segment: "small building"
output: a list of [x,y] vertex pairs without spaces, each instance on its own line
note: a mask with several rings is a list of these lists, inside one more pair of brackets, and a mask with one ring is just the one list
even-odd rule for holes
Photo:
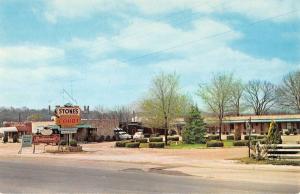
[[[288,114],[290,115],[258,115],[236,116],[228,116],[223,119],[222,134],[232,134],[237,130],[241,132],[242,134],[246,134],[247,130],[246,123],[250,121],[250,117],[251,119],[251,125],[252,133],[258,134],[262,134],[262,135],[267,133],[271,122],[274,121],[276,122],[278,126],[281,131],[289,130],[292,131],[296,131],[300,134],[300,114],[292,114],[294,115]],[[213,134],[219,132],[218,120],[215,118],[205,118],[206,122],[209,123],[208,132]]]

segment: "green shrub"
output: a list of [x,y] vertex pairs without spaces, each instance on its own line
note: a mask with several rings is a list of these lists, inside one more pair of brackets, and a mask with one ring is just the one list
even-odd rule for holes
[[179,136],[168,136],[167,139],[169,141],[179,141]]
[[143,143],[148,143],[148,139],[147,138],[143,138],[141,139],[136,139],[136,142]]
[[[251,135],[251,140],[253,140],[257,138],[257,135]],[[244,140],[249,140],[249,135],[245,135],[244,138]]]
[[289,131],[285,131],[285,135],[290,135],[290,132]]
[[125,147],[126,145],[126,143],[130,143],[133,141],[129,140],[126,140],[122,141],[117,141],[115,145],[117,147]]
[[149,148],[164,148],[165,144],[164,142],[150,142],[149,144]]
[[210,141],[206,143],[207,147],[224,147],[224,145],[222,141]]
[[246,140],[238,140],[240,141],[235,141],[233,142],[233,146],[248,146],[248,141]]
[[105,136],[105,141],[111,141],[111,139],[110,135],[106,135],[108,136]]
[[150,137],[159,137],[161,135],[158,133],[153,133],[153,135],[152,133]]
[[296,135],[298,134],[297,131],[294,131],[293,134]]
[[256,139],[263,139],[267,137],[263,135],[258,135],[257,137],[256,135]]
[[75,140],[71,140],[70,142],[70,146],[75,147],[77,147],[77,141]]
[[234,135],[228,135],[227,138],[227,140],[234,140]]
[[161,137],[150,137],[149,141],[152,142],[163,142],[163,138]]
[[212,140],[219,140],[219,135],[209,135],[207,138],[207,140],[211,141]]
[[150,136],[150,134],[148,133],[144,133],[144,137],[147,138],[151,137]]
[[130,148],[139,148],[140,144],[140,142],[129,142],[131,143],[127,143],[126,142],[125,147]]

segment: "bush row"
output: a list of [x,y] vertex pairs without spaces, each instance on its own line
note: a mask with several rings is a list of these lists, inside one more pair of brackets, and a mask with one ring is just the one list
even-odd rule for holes
[[[290,131],[285,131],[285,135],[289,135],[292,133]],[[299,132],[296,131],[292,132],[293,133],[291,134],[297,135],[298,133]]]
[[168,136],[167,139],[169,141],[179,141],[179,136]]
[[149,144],[149,148],[164,148],[165,144],[164,142],[150,142]]
[[[239,141],[235,141],[233,142],[233,146],[248,146],[249,144],[249,140],[241,140]],[[251,141],[251,145],[256,145],[257,142],[260,142],[260,144],[265,144],[266,142],[266,140],[264,139],[256,139],[258,140],[253,140]]]
[[[120,147],[135,148],[139,148],[140,144],[140,142],[134,142],[131,140],[125,140],[123,141],[117,141],[115,145],[116,147]],[[164,144],[165,146],[164,142],[150,142],[149,144],[149,148],[164,148]]]
[[208,141],[215,140],[219,140],[219,135],[209,135],[207,138]]
[[143,138],[141,139],[137,139],[134,141],[141,143],[148,143],[148,139],[147,138]]
[[221,141],[210,141],[206,143],[207,147],[224,147],[224,143]]
[[235,141],[233,142],[233,146],[248,146],[248,141],[246,140],[238,140],[240,141]]
[[163,138],[161,137],[150,137],[149,140],[149,142],[163,142]]
[[128,142],[130,143],[126,143],[125,146],[125,147],[130,148],[139,148],[140,144],[140,142]]

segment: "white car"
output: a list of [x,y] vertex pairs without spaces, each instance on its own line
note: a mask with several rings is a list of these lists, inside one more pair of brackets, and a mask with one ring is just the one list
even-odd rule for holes
[[133,137],[124,131],[120,131],[119,133],[118,131],[118,138],[119,136],[120,140],[125,140],[130,139]]
[[144,138],[143,132],[136,132],[133,137],[133,139],[140,139]]

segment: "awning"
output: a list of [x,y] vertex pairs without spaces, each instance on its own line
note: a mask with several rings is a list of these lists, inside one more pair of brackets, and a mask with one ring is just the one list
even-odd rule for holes
[[18,132],[17,128],[15,127],[1,127],[0,129],[0,133],[9,132]]

